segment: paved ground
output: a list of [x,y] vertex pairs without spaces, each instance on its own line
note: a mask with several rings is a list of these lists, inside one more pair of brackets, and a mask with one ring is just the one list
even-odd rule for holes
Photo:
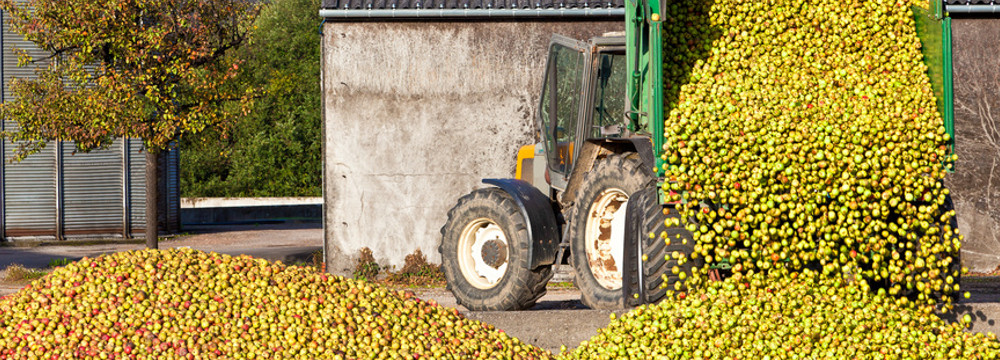
[[[280,260],[286,263],[310,262],[314,252],[322,249],[322,231],[320,223],[283,223],[263,225],[185,226],[186,235],[160,242],[160,248],[190,247],[199,250],[214,251],[231,255],[239,255],[244,254],[276,261]],[[48,268],[51,261],[63,259],[78,260],[84,257],[94,257],[103,254],[144,248],[144,244],[134,243],[113,242],[94,245],[79,245],[47,244],[35,242],[22,242],[14,245],[6,244],[0,247],[0,271],[12,264],[18,264],[31,268]],[[21,285],[0,282],[0,296],[11,294],[20,289]]]
[[[421,289],[414,292],[423,300],[433,300],[444,306],[456,307],[469,318],[488,323],[525,342],[557,353],[563,344],[571,349],[579,345],[581,341],[587,340],[597,334],[598,329],[606,327],[610,320],[611,311],[589,309],[580,302],[580,292],[576,289],[550,288],[532,309],[524,311],[490,312],[472,312],[462,306],[457,305],[454,297],[446,289]],[[624,311],[616,311],[619,315]]]
[[[470,312],[463,307],[457,306],[467,317],[488,323],[523,341],[557,353],[561,345],[566,345],[570,350],[597,333],[598,329],[605,327],[609,323],[611,311],[593,310],[587,308],[579,302],[580,295],[577,289],[550,289],[534,308],[527,311],[505,312]],[[946,320],[956,321],[966,314],[971,314],[974,321],[970,330],[975,332],[1000,334],[1000,277],[980,277],[963,280],[962,286],[971,294],[970,299],[961,299],[954,311],[943,316]],[[456,307],[455,298],[445,289],[426,289],[415,292],[423,299],[432,299],[445,306]],[[624,311],[616,311],[619,315]]]
[[970,299],[961,299],[953,312],[946,314],[945,318],[951,321],[956,321],[966,314],[972,315],[973,321],[972,331],[979,332],[992,332],[1000,335],[1000,277],[969,277],[964,279],[961,284],[964,291],[970,292]]
[[[188,235],[160,242],[160,248],[190,247],[195,249],[235,255],[245,254],[272,260],[280,260],[285,262],[308,261],[313,252],[322,249],[322,231],[320,223],[289,223],[285,224],[205,226],[187,226],[184,230]],[[146,246],[138,243],[108,243],[96,245],[66,245],[47,243],[24,242],[11,246],[0,247],[0,270],[14,263],[33,268],[46,268],[51,261],[65,258],[73,260],[114,252],[141,249]]]
[[[415,291],[420,298],[433,300],[445,306],[456,307],[468,317],[491,324],[517,338],[556,353],[561,345],[573,348],[591,337],[608,324],[611,312],[587,309],[579,301],[579,292],[574,289],[551,288],[532,310],[512,312],[471,312],[456,304],[454,297],[446,289],[419,289]],[[321,249],[322,233],[319,224],[278,224],[274,225],[210,226],[184,229],[191,234],[163,242],[160,248],[170,248],[186,246],[197,249],[215,251],[235,255],[244,254],[288,262],[307,261],[314,251]],[[963,290],[971,291],[971,298],[962,300],[953,313],[946,315],[953,321],[968,313],[974,316],[972,331],[1000,333],[1000,277],[978,277],[963,280]],[[143,248],[142,244],[103,244],[105,245],[64,246],[0,247],[0,270],[12,263],[41,268],[48,266],[50,260],[66,258],[75,259],[96,256],[104,253]],[[20,286],[0,283],[0,296],[16,292]]]

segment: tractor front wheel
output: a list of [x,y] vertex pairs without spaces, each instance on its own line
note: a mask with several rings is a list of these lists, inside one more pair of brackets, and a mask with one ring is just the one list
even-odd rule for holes
[[458,303],[473,311],[521,310],[531,308],[545,292],[547,282],[552,276],[551,265],[540,266],[534,270],[527,267],[528,241],[527,224],[520,210],[508,193],[498,188],[476,190],[460,199],[457,205],[449,211],[447,222],[441,230],[442,240],[439,249],[442,259],[442,269],[445,275],[448,289],[454,294]]

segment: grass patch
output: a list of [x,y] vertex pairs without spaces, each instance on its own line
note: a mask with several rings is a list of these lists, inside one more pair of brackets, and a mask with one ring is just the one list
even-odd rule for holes
[[991,271],[985,272],[980,272],[970,271],[966,274],[963,274],[962,278],[972,278],[991,277],[995,277],[1000,276],[1000,265],[999,265]]
[[440,265],[430,264],[426,261],[426,258],[418,248],[415,252],[405,257],[403,268],[397,272],[388,272],[387,276],[382,280],[386,285],[393,286],[416,287],[444,287],[445,283],[445,278],[443,273],[440,268]]
[[391,266],[383,266],[377,263],[370,248],[365,247],[360,250],[358,254],[353,275],[354,279],[370,281],[391,288],[437,288],[445,286],[445,279],[439,265],[428,263],[424,254],[418,249],[405,257],[403,267],[397,271]]
[[315,250],[312,255],[312,266],[316,267],[319,272],[326,272],[326,265],[323,250]]
[[547,284],[547,288],[554,289],[575,289],[576,287],[574,283],[572,282],[562,281],[560,282],[551,282]]
[[67,258],[63,258],[61,259],[54,259],[50,261],[49,260],[48,267],[50,268],[54,268],[64,266],[74,262],[73,260]]
[[380,265],[376,261],[370,248],[364,247],[359,252],[355,267],[353,274],[353,279],[375,282],[381,269]]
[[297,261],[291,265],[295,266],[312,268],[317,272],[323,273],[326,269],[322,250],[315,250],[311,255],[308,261]]
[[15,283],[23,283],[32,281],[40,278],[48,274],[48,271],[28,268],[18,264],[13,264],[0,272],[0,281]]

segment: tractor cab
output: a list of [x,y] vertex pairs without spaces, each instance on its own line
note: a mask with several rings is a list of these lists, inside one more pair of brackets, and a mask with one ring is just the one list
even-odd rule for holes
[[[624,35],[598,37],[586,42],[555,34],[550,45],[542,93],[538,110],[538,122],[543,142],[536,146],[535,161],[545,161],[548,181],[544,184],[533,184],[545,191],[548,185],[560,191],[565,190],[584,142],[590,139],[620,138],[627,135],[626,100],[627,65]],[[544,152],[542,159],[537,158]],[[524,180],[535,183],[532,179]]]

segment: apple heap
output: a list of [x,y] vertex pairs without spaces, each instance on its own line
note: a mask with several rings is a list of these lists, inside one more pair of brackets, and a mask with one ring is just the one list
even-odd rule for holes
[[[892,294],[910,295],[923,304],[950,303],[958,290],[960,241],[949,194],[942,181],[954,157],[926,72],[910,0],[851,1],[829,0],[681,0],[669,2],[664,24],[665,143],[662,154],[668,179],[663,189],[672,193],[686,224],[677,219],[667,226],[685,226],[695,236],[695,250],[682,258],[701,257],[707,264],[729,264],[736,273],[750,270],[783,272],[815,267],[830,275],[851,267],[865,280],[883,285]],[[694,287],[705,279],[703,267],[687,282]]]
[[947,323],[935,315],[912,308],[884,291],[873,291],[866,282],[832,277],[807,269],[792,276],[756,273],[738,274],[723,281],[706,284],[699,294],[678,295],[654,305],[641,306],[611,322],[609,326],[571,352],[561,354],[561,358],[600,359],[920,359],[1000,359],[1000,343],[994,335],[966,332],[962,330],[971,320],[968,314],[960,323]]
[[476,358],[538,359],[552,356],[547,352],[514,339],[488,325],[465,318],[455,310],[415,298],[411,293],[392,291],[369,283],[317,273],[308,269],[243,256],[235,257],[186,249],[130,251],[79,261],[58,269],[0,302],[0,359],[221,359],[348,359],[403,358],[407,359]]

